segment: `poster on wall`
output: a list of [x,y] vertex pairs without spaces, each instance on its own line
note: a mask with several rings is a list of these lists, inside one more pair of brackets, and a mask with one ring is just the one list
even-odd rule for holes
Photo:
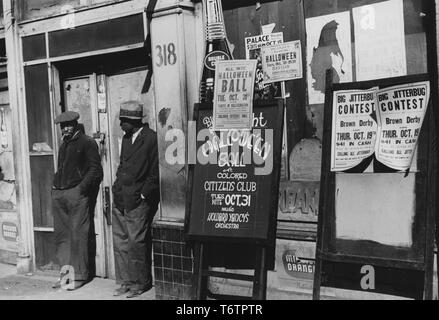
[[376,104],[376,87],[369,90],[360,90],[338,91],[334,92],[333,105],[332,144],[331,171],[344,171],[353,168],[369,157],[374,154],[377,127],[377,123],[372,116],[375,112]]
[[377,119],[380,130],[375,152],[377,160],[389,167],[396,170],[407,170],[410,166],[415,152],[421,129],[426,113],[430,95],[430,82],[420,82],[409,84],[396,86],[379,91],[377,95],[378,105]]
[[213,130],[246,129],[250,130],[252,127],[254,80],[257,60],[232,60],[230,61],[221,61],[217,63],[215,77],[215,88],[213,112]]
[[272,46],[274,45],[283,43],[283,32],[264,34],[245,38],[246,59],[255,59],[260,58],[261,48],[268,46]]
[[366,159],[374,154],[377,161],[395,170],[404,171],[411,167],[421,130],[428,106],[430,94],[430,85],[428,81],[400,85],[382,89],[338,91],[334,92],[333,107],[331,160],[331,171],[346,171],[356,166]]
[[264,84],[279,82],[297,79],[302,79],[302,56],[300,39],[298,40],[272,46],[263,47],[261,52],[264,77]]
[[404,9],[402,0],[391,0],[369,5],[358,7],[353,9],[353,15],[355,35],[356,77],[358,81],[363,81],[390,77],[405,76],[407,73],[406,52],[404,28]]
[[295,291],[306,293],[312,293],[313,283],[315,268],[315,242],[307,242],[277,239],[276,244],[276,266],[277,288],[282,290]]
[[350,13],[349,11],[339,13],[315,17],[306,19],[307,47],[307,61],[310,62],[307,68],[307,80],[308,86],[309,104],[323,104],[325,96],[326,70],[331,69],[334,71],[333,83],[337,83],[352,82],[352,71]]
[[18,220],[16,212],[0,212],[0,250],[3,250],[13,252],[18,252],[18,243],[17,245],[18,237]]
[[256,59],[258,62],[256,71],[255,84],[255,99],[262,99],[270,97],[281,97],[282,92],[281,87],[279,83],[267,84],[264,83],[264,75],[263,71],[262,62],[261,49],[264,47],[276,45],[284,42],[283,32],[276,33],[272,33],[259,35],[245,38],[246,59]]
[[281,181],[279,191],[279,203],[278,220],[299,222],[316,223],[318,222],[319,199],[320,195],[320,181],[315,181],[298,180],[296,181]]

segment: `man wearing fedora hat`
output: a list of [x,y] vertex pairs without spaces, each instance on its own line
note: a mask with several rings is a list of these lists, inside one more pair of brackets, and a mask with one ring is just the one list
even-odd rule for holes
[[148,124],[142,125],[143,107],[138,101],[129,101],[121,104],[119,117],[121,129],[126,133],[123,137],[120,158],[120,162],[113,187],[113,235],[116,276],[116,283],[121,286],[113,294],[117,296],[128,293],[127,298],[136,297],[152,288],[152,244],[151,225],[157,210],[160,197],[159,192],[159,174],[157,136],[155,132],[149,128]]
[[72,111],[67,111],[58,116],[55,120],[55,124],[60,124],[63,137],[59,150],[57,171],[54,176],[52,200],[54,215],[54,230],[57,259],[62,268],[60,279],[52,288],[59,288],[66,277],[68,282],[67,290],[75,290],[87,283],[94,275],[93,267],[95,258],[92,244],[95,240],[95,236],[93,220],[94,209],[99,188],[103,175],[101,160],[96,142],[90,137],[85,135],[78,124],[79,114]]

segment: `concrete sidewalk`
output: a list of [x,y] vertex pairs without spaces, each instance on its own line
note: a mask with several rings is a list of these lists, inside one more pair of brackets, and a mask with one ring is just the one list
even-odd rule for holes
[[0,300],[130,300],[155,300],[155,292],[154,288],[137,298],[132,299],[128,299],[124,296],[120,297],[113,297],[113,292],[116,288],[115,281],[107,279],[97,278],[83,287],[75,291],[70,292],[62,289],[56,290],[51,288],[52,284],[56,281],[56,277],[51,275],[41,273],[26,275],[17,275],[15,266],[0,264]]

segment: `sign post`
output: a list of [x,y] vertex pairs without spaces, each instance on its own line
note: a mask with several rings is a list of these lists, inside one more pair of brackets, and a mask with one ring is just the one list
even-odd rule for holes
[[[188,240],[196,243],[196,255],[198,298],[203,300],[207,295],[207,276],[213,276],[253,281],[254,285],[253,299],[265,299],[266,275],[269,253],[275,244],[280,172],[280,158],[282,138],[283,114],[283,104],[281,99],[269,102],[255,102],[253,109],[251,130],[213,131],[212,104],[199,104],[195,106],[196,133],[197,139],[196,148],[197,162],[189,166],[188,202],[186,212],[185,232]],[[256,271],[254,276],[215,272],[208,270],[212,264],[208,257],[212,255],[213,248],[218,245],[224,245],[227,250],[219,254],[227,256],[235,247],[243,248],[237,255],[247,255],[247,247],[257,247],[256,255],[250,263]],[[221,262],[213,264],[218,267],[229,267]]]

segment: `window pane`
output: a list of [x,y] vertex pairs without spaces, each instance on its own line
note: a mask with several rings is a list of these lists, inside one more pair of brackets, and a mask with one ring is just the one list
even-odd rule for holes
[[24,61],[29,61],[33,60],[46,58],[46,47],[45,36],[44,34],[41,34],[32,36],[24,37],[23,38],[23,57]]
[[138,14],[132,16],[120,18],[92,24],[78,27],[74,29],[61,30],[49,33],[50,57],[56,57],[71,54],[106,49],[120,46],[140,43],[144,42],[143,18],[142,14]]
[[[29,150],[38,151],[38,150],[49,151],[53,148],[52,133],[52,119],[51,115],[50,102],[48,78],[48,67],[45,63],[38,65],[25,67],[25,76],[26,98],[27,114],[29,143]],[[34,145],[36,143],[39,145]]]

